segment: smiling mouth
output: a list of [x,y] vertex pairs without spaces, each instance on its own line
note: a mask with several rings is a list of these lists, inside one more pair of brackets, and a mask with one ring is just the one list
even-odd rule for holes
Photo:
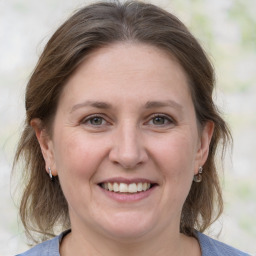
[[105,190],[117,193],[135,193],[144,192],[152,188],[152,187],[156,185],[151,183],[146,182],[132,183],[128,184],[124,183],[110,182],[107,182],[103,183],[98,184]]

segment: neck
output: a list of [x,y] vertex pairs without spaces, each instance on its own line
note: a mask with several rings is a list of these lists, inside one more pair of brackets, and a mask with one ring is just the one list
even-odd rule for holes
[[72,232],[70,233],[64,238],[60,248],[60,256],[82,255],[105,256],[120,256],[118,255],[129,256],[133,255],[148,256],[154,255],[162,256],[173,255],[171,256],[194,255],[201,255],[199,245],[196,239],[188,237],[178,232],[169,232],[163,231],[159,234],[152,237],[138,237],[135,239],[130,239],[129,241],[120,239],[115,239],[108,237],[101,236],[98,234],[85,232],[81,232],[81,230],[72,229]]

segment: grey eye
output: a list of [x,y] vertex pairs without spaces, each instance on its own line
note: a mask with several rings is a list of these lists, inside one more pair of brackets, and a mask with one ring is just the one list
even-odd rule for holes
[[166,124],[166,121],[168,121],[165,117],[157,116],[159,117],[154,117],[153,120],[152,119],[154,125],[161,125]]
[[89,121],[91,125],[97,125],[95,126],[99,125],[102,125],[103,123],[103,118],[101,117],[94,117],[89,120]]

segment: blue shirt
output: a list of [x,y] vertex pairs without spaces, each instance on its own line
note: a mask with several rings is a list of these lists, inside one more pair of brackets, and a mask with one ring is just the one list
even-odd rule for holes
[[[250,256],[249,254],[245,253],[234,248],[223,243],[213,239],[197,231],[197,235],[199,242],[201,248],[202,256]],[[26,252],[23,253],[15,256],[60,256],[59,251],[59,246],[62,239],[64,235],[71,231],[66,231],[57,236],[50,240],[49,240],[37,245]]]

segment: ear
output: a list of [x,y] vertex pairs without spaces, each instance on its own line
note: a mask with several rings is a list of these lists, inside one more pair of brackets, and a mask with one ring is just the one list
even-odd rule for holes
[[40,145],[41,151],[45,161],[45,168],[48,173],[49,173],[48,167],[49,169],[50,167],[52,171],[52,175],[55,176],[57,175],[57,172],[54,157],[53,143],[45,128],[43,128],[42,121],[38,118],[36,118],[31,120],[30,124],[34,130],[38,141]]
[[197,174],[200,166],[203,166],[206,161],[208,157],[210,144],[214,130],[214,124],[212,121],[208,121],[203,127],[201,133],[199,137],[199,143],[197,153],[197,166],[195,170],[195,174]]

